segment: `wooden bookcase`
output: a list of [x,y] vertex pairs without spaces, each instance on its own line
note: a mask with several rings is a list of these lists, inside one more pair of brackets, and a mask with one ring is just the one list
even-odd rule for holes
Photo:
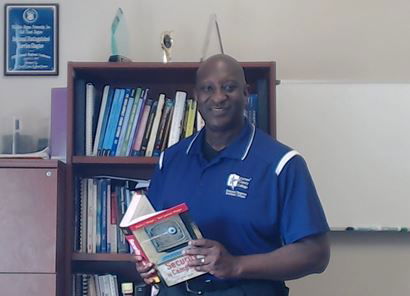
[[[84,133],[84,127],[82,121],[84,117],[85,99],[84,86],[86,82],[94,82],[99,99],[101,96],[103,87],[106,83],[116,87],[139,87],[150,88],[149,97],[156,99],[161,92],[172,98],[177,90],[184,90],[192,97],[196,71],[200,63],[117,63],[95,62],[69,62],[68,67],[68,121],[67,156],[67,183],[65,217],[66,221],[65,272],[66,294],[71,296],[71,274],[77,272],[102,273],[118,273],[119,279],[140,281],[130,254],[81,254],[73,251],[73,224],[74,210],[73,206],[74,192],[74,178],[107,174],[128,177],[149,179],[158,160],[157,158],[133,157],[85,156],[81,150],[82,142],[80,133]],[[266,83],[266,105],[268,116],[267,130],[274,138],[276,134],[275,85],[275,62],[247,62],[242,64],[245,70],[246,79],[252,91],[257,89],[257,80],[264,79]]]
[[0,186],[1,190],[0,207],[1,232],[0,253],[0,295],[15,296],[19,295],[48,296],[64,295],[63,260],[64,232],[63,226],[64,222],[63,218],[65,171],[64,163],[54,160],[24,159],[0,159]]

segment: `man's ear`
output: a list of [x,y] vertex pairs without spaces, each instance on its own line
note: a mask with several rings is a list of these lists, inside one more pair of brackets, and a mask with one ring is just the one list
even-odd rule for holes
[[243,93],[245,100],[245,104],[249,103],[248,102],[248,98],[250,93],[250,85],[248,84],[247,83],[244,87]]
[[193,91],[193,95],[195,100],[198,101],[198,97],[196,87],[194,87]]
[[246,84],[244,88],[244,96],[248,97],[250,92],[250,85],[248,84]]

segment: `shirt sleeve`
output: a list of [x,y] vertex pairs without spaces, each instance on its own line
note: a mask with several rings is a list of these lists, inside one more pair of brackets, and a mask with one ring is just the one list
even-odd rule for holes
[[293,243],[299,240],[312,235],[328,232],[329,228],[325,215],[311,176],[306,163],[302,157],[298,155],[290,159],[278,176],[279,180],[279,190],[281,198],[281,210],[280,226],[283,242],[287,244]]

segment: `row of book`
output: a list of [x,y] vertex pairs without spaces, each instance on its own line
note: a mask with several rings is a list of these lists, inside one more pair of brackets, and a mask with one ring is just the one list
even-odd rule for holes
[[[76,97],[83,97],[83,100],[77,98],[75,106],[76,125],[75,140],[75,154],[93,156],[159,156],[162,151],[180,140],[193,134],[204,126],[204,122],[197,108],[197,101],[190,97],[186,91],[179,90],[170,96],[161,92],[157,98],[151,98],[150,89],[141,87],[132,88],[124,87],[114,87],[108,84],[103,87],[100,96],[98,90],[92,82],[84,82],[84,87],[76,87]],[[251,93],[248,99],[248,104],[245,114],[254,125],[268,132],[268,87],[266,78],[257,81],[255,91]]]
[[162,93],[156,98],[149,97],[149,88],[119,88],[108,85],[104,86],[101,99],[96,96],[97,90],[93,83],[88,82],[85,89],[86,110],[85,115],[85,155],[116,156],[159,156],[160,152],[184,138],[191,135],[203,127],[203,121],[197,111],[197,104],[195,100],[187,97],[187,91],[176,91],[175,96],[171,98]]
[[138,284],[129,282],[119,283],[117,275],[113,274],[96,274],[76,273],[72,275],[72,296],[118,296],[125,295],[142,296],[146,296],[150,295],[150,287],[142,283]]
[[140,190],[148,186],[148,181],[118,178],[110,176],[98,176],[91,178],[79,178],[76,180],[74,206],[74,251],[85,253],[129,253],[130,249],[122,232],[118,226],[130,203],[132,194],[136,190]]

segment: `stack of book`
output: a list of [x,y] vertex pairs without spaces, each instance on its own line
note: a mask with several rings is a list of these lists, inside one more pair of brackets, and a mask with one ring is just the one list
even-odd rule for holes
[[[73,287],[72,294],[74,296],[118,296],[125,295],[146,296],[150,295],[150,287],[144,284],[140,283],[140,284],[128,282],[124,282],[120,285],[117,275],[111,274],[94,274],[80,273],[76,273],[72,275],[72,283]],[[123,293],[120,292],[120,287],[124,287],[132,286],[126,290],[131,293],[124,294],[124,289],[121,289]]]
[[[149,88],[120,88],[104,85],[101,98],[97,97],[97,90],[93,83],[89,82],[85,86],[85,121],[84,125],[85,131],[84,147],[85,155],[92,156],[143,156],[148,157],[160,155],[161,151],[177,142],[182,138],[188,137],[204,126],[197,109],[197,102],[192,98],[188,98],[186,91],[176,91],[174,97],[167,97],[163,92],[156,99],[149,97]],[[81,138],[76,140],[81,143]]]
[[121,220],[131,201],[131,197],[135,191],[148,187],[149,182],[145,180],[131,179],[125,179],[107,176],[97,176],[90,178],[80,178],[76,179],[74,206],[74,250],[83,253],[129,253],[130,249],[121,230],[117,226]]
[[[98,156],[139,156],[146,157],[159,156],[164,149],[193,134],[198,131],[205,125],[198,110],[196,100],[188,96],[186,91],[177,91],[171,97],[161,92],[157,98],[150,97],[148,88],[121,88],[104,85],[101,97],[97,96],[97,89],[93,83],[89,82],[85,84],[85,113],[78,115],[78,122],[82,122],[80,129],[84,128],[85,133],[76,133],[77,155]],[[260,104],[259,94],[264,87],[258,87],[257,93],[250,94],[245,114],[253,125],[261,125],[263,121],[267,123],[267,119],[260,119],[259,110],[268,107]],[[267,126],[262,127],[267,131]]]

